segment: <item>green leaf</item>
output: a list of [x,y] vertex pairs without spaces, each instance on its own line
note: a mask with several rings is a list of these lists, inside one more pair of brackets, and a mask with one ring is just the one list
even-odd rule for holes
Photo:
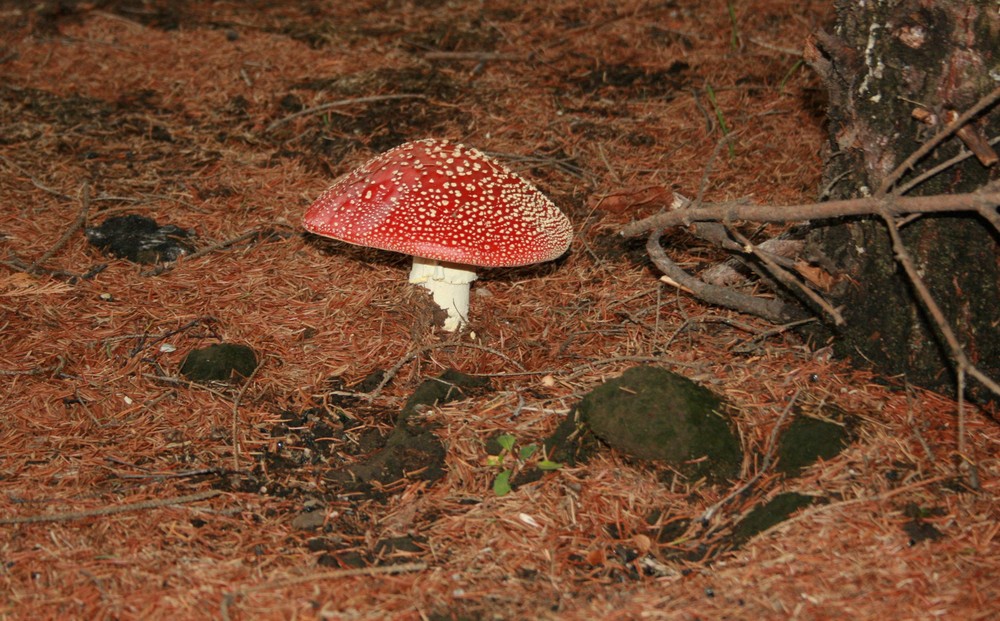
[[512,472],[508,470],[505,470],[497,475],[493,485],[493,490],[496,496],[501,497],[509,493],[512,489],[510,483],[510,479]]
[[530,458],[538,449],[538,445],[534,444],[530,444],[521,448],[519,452],[520,457],[522,460],[526,460]]
[[[710,84],[706,83],[705,88],[709,99],[714,109],[715,114],[724,138],[729,136],[730,130],[722,110],[719,106],[717,102],[714,90]],[[731,159],[735,157],[735,149],[731,141],[728,145],[729,156]]]
[[783,92],[787,82],[792,76],[793,73],[798,69],[803,66],[803,61],[800,59],[795,62],[782,79],[779,84],[778,89],[779,93]]
[[508,434],[501,434],[497,439],[498,444],[505,450],[508,452],[512,451],[515,444],[516,440],[515,436]]
[[543,470],[557,470],[563,467],[563,464],[549,460],[540,460],[537,465],[538,469]]
[[741,37],[734,5],[732,2],[728,2],[727,7],[731,25],[731,31],[730,44],[732,49],[738,49]]

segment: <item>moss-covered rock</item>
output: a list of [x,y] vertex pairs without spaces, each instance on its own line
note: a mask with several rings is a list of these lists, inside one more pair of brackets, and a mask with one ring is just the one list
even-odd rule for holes
[[490,381],[488,377],[483,377],[468,375],[453,369],[447,369],[438,378],[430,378],[423,381],[405,403],[401,411],[401,421],[404,421],[415,412],[418,406],[425,405],[432,406],[436,404],[443,404],[468,397],[468,393],[476,389],[484,389],[490,387]]
[[738,475],[742,459],[740,443],[729,423],[727,409],[722,398],[691,380],[657,367],[640,366],[627,370],[621,377],[609,381],[596,388],[584,398],[579,407],[582,419],[598,437],[614,448],[639,458],[663,461],[695,476],[707,476],[716,480],[730,479]]
[[779,494],[765,504],[756,507],[742,520],[735,527],[732,536],[732,543],[735,547],[739,547],[758,534],[788,519],[794,512],[815,502],[814,497],[792,492]]
[[189,380],[198,382],[217,381],[234,381],[239,382],[250,376],[257,367],[257,359],[253,349],[244,345],[221,343],[193,350],[185,357],[180,369],[180,373]]
[[828,460],[840,453],[848,444],[851,435],[845,425],[798,414],[783,432],[780,438],[777,452],[778,460],[776,469],[790,477],[800,476],[802,470],[820,459]]

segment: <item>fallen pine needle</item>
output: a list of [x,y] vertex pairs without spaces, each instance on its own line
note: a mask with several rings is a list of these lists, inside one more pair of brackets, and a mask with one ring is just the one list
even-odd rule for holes
[[361,576],[398,574],[424,570],[429,566],[422,562],[415,562],[390,565],[377,565],[365,567],[343,569],[279,579],[261,584],[240,589],[229,594],[231,596],[235,596],[298,585],[323,580],[327,580]]
[[229,608],[237,598],[248,594],[319,581],[362,576],[383,575],[389,575],[423,570],[427,568],[427,564],[419,562],[391,565],[380,565],[331,571],[275,580],[261,584],[240,589],[225,594],[220,604],[220,616],[225,621],[230,620]]

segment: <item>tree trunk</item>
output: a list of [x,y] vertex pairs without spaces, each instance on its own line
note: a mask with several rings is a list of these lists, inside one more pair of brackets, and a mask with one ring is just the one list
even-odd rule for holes
[[[817,34],[812,62],[829,92],[829,129],[825,176],[830,198],[851,198],[873,194],[898,164],[944,126],[933,127],[912,117],[918,107],[942,119],[950,111],[964,112],[1000,83],[1000,17],[994,0],[837,0],[835,32]],[[950,353],[894,258],[887,227],[879,218],[858,218],[816,226],[807,241],[808,256],[842,278],[830,297],[836,306],[842,306],[846,325],[835,332],[834,351],[892,376],[935,389],[950,389],[955,381]],[[902,227],[902,238],[916,265],[974,364],[994,379],[1000,378],[1000,234],[975,215],[924,216]],[[985,166],[973,157],[917,186],[909,195],[970,192],[1000,177],[1000,166]],[[955,155],[964,147],[954,136],[924,159],[901,183]],[[996,106],[978,117],[972,127],[990,137],[1000,134],[1000,111]],[[980,386],[971,392],[986,397]]]

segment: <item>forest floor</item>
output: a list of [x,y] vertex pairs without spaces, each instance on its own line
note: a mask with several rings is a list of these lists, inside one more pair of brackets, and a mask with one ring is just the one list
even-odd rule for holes
[[[830,358],[827,347],[747,316],[708,306],[658,279],[642,245],[617,234],[625,224],[668,207],[671,193],[774,204],[810,203],[821,191],[824,95],[799,54],[807,37],[831,19],[829,2],[553,1],[528,10],[523,2],[189,2],[98,0],[89,2],[0,2],[0,580],[0,618],[51,619],[826,619],[988,619],[1000,608],[1000,426],[984,411],[969,412],[967,449],[978,461],[982,490],[969,490],[956,469],[956,402]],[[427,137],[452,138],[483,150],[536,184],[572,219],[576,238],[567,256],[545,265],[483,272],[474,286],[469,328],[456,335],[435,328],[407,281],[408,258],[316,238],[300,229],[302,212],[334,179],[398,143]],[[708,387],[731,403],[744,456],[739,481],[707,481],[600,445],[550,471],[522,477],[539,458],[518,449],[544,442],[593,388],[639,364],[667,368]],[[82,231],[125,213],[149,217],[198,254],[146,265],[102,253]],[[850,442],[792,477],[773,467],[775,427],[791,419],[834,412],[852,419]],[[251,347],[258,365],[243,382],[194,382],[179,372],[190,351],[220,342]],[[490,380],[421,407],[406,404],[422,382],[451,369]],[[674,259],[697,273],[726,256],[679,229],[663,237]],[[791,491],[811,500],[789,518],[739,536],[742,517]],[[405,407],[423,439],[389,477],[378,471]],[[513,491],[498,495],[493,483],[504,469],[515,473]],[[746,223],[743,233],[758,241],[779,229]],[[514,438],[515,451],[494,458],[499,434]]]

